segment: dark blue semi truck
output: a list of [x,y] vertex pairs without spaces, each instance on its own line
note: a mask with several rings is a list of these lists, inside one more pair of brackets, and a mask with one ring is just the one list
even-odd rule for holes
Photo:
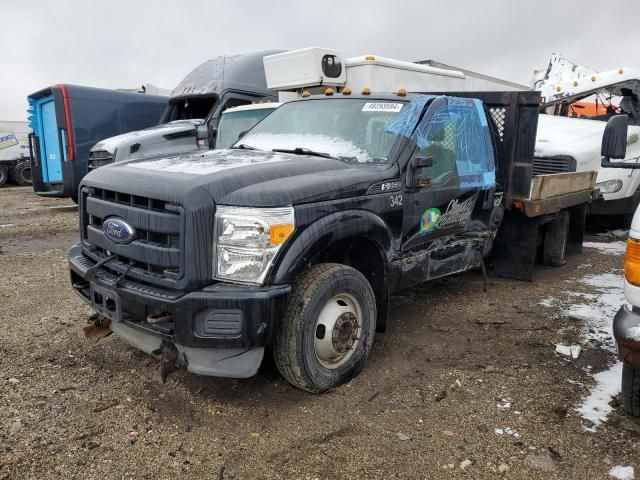
[[28,96],[30,129],[34,132],[30,135],[29,144],[31,153],[34,191],[38,195],[77,198],[79,184],[87,172],[89,150],[100,140],[116,135],[149,127],[157,124],[167,104],[168,97],[123,91],[62,84],[40,90]]

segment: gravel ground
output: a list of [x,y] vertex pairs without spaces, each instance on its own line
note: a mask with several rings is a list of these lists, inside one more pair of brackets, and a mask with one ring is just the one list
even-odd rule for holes
[[[77,211],[70,201],[38,198],[25,188],[0,189],[0,387],[0,478],[154,478],[252,479],[265,478],[333,479],[338,478],[605,478],[614,465],[631,465],[640,471],[640,426],[623,415],[617,399],[607,422],[591,432],[575,410],[594,383],[590,372],[605,370],[615,358],[601,342],[581,339],[582,321],[539,303],[548,297],[568,299],[584,274],[620,273],[623,256],[589,249],[560,269],[539,269],[533,284],[491,278],[484,294],[480,275],[469,273],[455,276],[394,296],[388,333],[377,335],[368,365],[356,380],[322,395],[306,394],[287,385],[268,362],[254,378],[242,381],[199,377],[181,371],[171,375],[165,386],[152,382],[153,360],[112,336],[93,344],[80,335],[90,311],[73,293],[67,281],[66,252],[77,236]],[[584,350],[577,361],[554,352],[558,342],[581,343]],[[582,283],[579,291],[590,295],[598,289]]]

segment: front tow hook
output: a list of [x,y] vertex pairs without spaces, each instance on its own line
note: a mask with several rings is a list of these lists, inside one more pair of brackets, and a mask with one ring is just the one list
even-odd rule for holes
[[168,376],[178,368],[177,362],[178,358],[178,353],[175,347],[171,345],[168,346],[165,345],[151,353],[155,356],[160,356],[159,361],[154,368],[153,379],[162,384],[165,384]]

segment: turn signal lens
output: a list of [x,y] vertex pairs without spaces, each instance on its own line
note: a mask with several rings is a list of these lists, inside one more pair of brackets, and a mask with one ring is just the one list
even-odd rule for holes
[[629,238],[627,241],[624,263],[624,274],[627,281],[632,284],[640,286],[640,241]]
[[270,239],[270,245],[277,246],[283,244],[293,231],[294,227],[293,224],[277,224],[271,226],[269,231]]

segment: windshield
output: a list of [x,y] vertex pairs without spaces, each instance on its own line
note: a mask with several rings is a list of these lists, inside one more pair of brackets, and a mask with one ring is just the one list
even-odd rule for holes
[[218,97],[217,95],[199,95],[201,96],[186,97],[171,99],[170,100],[164,112],[160,123],[166,123],[177,120],[198,119],[205,119],[216,104]]
[[218,149],[225,149],[229,148],[240,139],[240,135],[248,131],[264,118],[272,112],[275,108],[262,108],[260,109],[239,111],[227,113],[223,113],[219,123],[215,147]]
[[640,89],[640,80],[629,80],[624,82],[610,85],[594,90],[567,97],[545,104],[543,110],[547,113],[552,115],[599,120],[605,121],[612,116],[622,114],[628,115],[632,125],[640,125],[640,105],[639,101]]
[[325,153],[338,158],[362,163],[369,162],[387,162],[396,134],[384,132],[388,124],[407,103],[362,99],[322,99],[290,102],[280,107],[251,130],[239,143],[247,147],[263,150],[284,150],[303,149]]

